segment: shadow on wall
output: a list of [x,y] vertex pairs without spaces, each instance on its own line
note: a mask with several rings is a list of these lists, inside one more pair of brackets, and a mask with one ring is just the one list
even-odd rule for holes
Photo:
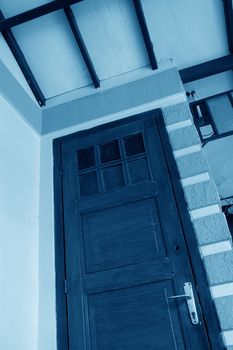
[[56,317],[55,294],[55,268],[54,245],[54,224],[53,215],[54,209],[53,202],[54,204],[53,195],[53,165],[52,146],[51,137],[41,139],[41,151],[40,174],[40,225],[39,248],[39,306],[38,329],[38,349],[49,350],[57,350],[56,341]]

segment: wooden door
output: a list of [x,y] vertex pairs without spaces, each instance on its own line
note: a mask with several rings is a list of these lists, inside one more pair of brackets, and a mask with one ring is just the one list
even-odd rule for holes
[[[127,119],[80,133],[62,144],[63,198],[66,278],[67,283],[68,343],[67,347],[71,350],[171,350],[180,349],[205,350],[210,349],[195,288],[186,246],[162,149],[159,139],[154,111],[137,117]],[[172,299],[168,297],[184,293],[183,286],[184,282],[192,282],[200,322],[195,326],[191,322],[185,298],[181,299]]]

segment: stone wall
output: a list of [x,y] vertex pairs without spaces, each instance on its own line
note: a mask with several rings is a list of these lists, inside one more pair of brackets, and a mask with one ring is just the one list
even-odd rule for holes
[[166,127],[179,173],[188,209],[193,225],[199,249],[204,265],[212,297],[215,304],[224,342],[228,350],[233,350],[233,259],[232,240],[225,217],[221,210],[220,200],[216,186],[210,175],[207,161],[204,154],[197,131],[193,123],[192,115],[190,111],[188,103],[185,102],[167,107],[162,110]]

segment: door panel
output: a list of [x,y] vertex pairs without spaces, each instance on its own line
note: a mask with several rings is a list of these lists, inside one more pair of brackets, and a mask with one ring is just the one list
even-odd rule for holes
[[155,259],[165,253],[162,241],[161,232],[154,200],[143,200],[145,201],[136,202],[106,209],[82,216],[82,230],[84,246],[85,264],[85,269],[86,273],[97,271],[104,269],[110,269],[131,264],[134,264]]
[[95,294],[89,296],[90,318],[91,322],[90,333],[93,349],[114,350],[122,349],[123,350],[140,350],[144,349],[153,350],[168,349],[170,350],[177,349],[179,344],[179,349],[184,349],[181,330],[179,328],[179,334],[174,335],[174,330],[179,322],[177,314],[172,313],[172,318],[167,296],[168,294],[172,293],[172,287],[170,281],[147,284],[143,284],[128,288],[124,288],[113,291]]
[[[177,349],[206,350],[210,348],[200,310],[185,242],[158,133],[154,112],[142,116],[97,128],[81,134],[67,142],[63,143],[62,150],[65,252],[68,293],[67,298],[69,343],[69,350],[102,350],[155,349],[164,350]],[[183,284],[188,281],[192,283],[199,313],[200,323],[196,326],[191,323],[185,299],[179,300],[169,299],[169,295],[184,294]]]

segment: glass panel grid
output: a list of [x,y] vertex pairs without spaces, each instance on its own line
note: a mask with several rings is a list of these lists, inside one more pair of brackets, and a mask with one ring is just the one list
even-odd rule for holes
[[145,149],[144,144],[143,137],[142,133],[137,133],[139,134],[130,135],[126,137],[123,138],[124,145],[125,151],[127,157],[134,156],[139,155],[137,154],[145,153]]
[[90,147],[77,151],[78,169],[81,170],[95,166],[95,162],[94,147]]
[[112,140],[112,141],[102,144],[99,146],[101,162],[104,163],[105,163],[120,159],[121,158],[119,145],[118,140]]

